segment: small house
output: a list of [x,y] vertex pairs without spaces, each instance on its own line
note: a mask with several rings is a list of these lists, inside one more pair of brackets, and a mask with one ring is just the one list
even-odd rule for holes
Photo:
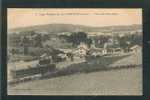
[[99,48],[95,48],[93,49],[92,49],[89,51],[90,55],[97,56],[101,56],[102,54],[103,49]]
[[107,54],[107,49],[104,48],[102,51],[103,56],[104,55]]
[[108,48],[107,51],[108,54],[113,54],[114,53],[114,49],[112,48]]
[[115,53],[123,53],[125,51],[123,49],[118,47],[119,48],[116,48],[114,49]]
[[130,50],[135,53],[136,53],[143,48],[140,47],[142,46],[136,45],[135,45],[131,47]]
[[75,50],[76,55],[81,56],[79,57],[83,57],[87,55],[87,53],[89,50],[88,46],[84,43],[80,43],[80,45],[78,45],[76,52]]

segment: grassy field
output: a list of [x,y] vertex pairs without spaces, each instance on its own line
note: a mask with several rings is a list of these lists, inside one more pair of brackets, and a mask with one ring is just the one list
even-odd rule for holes
[[105,71],[96,72],[85,74],[78,74],[53,78],[45,80],[38,80],[20,84],[15,85],[17,86],[9,87],[8,94],[15,95],[59,95],[142,95],[142,68],[140,67],[136,67],[138,68],[133,68],[117,70]]

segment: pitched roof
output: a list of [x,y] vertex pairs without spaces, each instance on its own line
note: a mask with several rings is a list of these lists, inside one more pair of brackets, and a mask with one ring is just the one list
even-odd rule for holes
[[135,45],[130,48],[131,49],[135,49],[141,47],[139,45]]

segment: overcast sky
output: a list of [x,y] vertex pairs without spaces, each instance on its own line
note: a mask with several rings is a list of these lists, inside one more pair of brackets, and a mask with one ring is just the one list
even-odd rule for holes
[[13,28],[30,26],[34,25],[49,24],[56,23],[73,24],[77,24],[91,26],[103,26],[120,25],[126,25],[137,24],[141,24],[142,22],[142,9],[50,9],[52,8],[46,9],[37,9],[22,8],[24,9],[16,8],[8,8],[8,29],[12,29]]

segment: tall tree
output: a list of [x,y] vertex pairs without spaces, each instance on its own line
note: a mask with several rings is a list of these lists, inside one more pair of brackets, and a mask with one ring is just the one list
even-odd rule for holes
[[74,43],[72,44],[74,45],[78,45],[82,42],[86,42],[87,40],[87,34],[84,32],[76,32],[78,33],[74,33],[70,36],[69,41],[70,42]]
[[22,40],[22,44],[24,49],[24,53],[25,55],[28,54],[29,41],[29,40],[25,35]]
[[41,34],[37,34],[35,38],[35,46],[38,47],[42,47],[42,38]]

